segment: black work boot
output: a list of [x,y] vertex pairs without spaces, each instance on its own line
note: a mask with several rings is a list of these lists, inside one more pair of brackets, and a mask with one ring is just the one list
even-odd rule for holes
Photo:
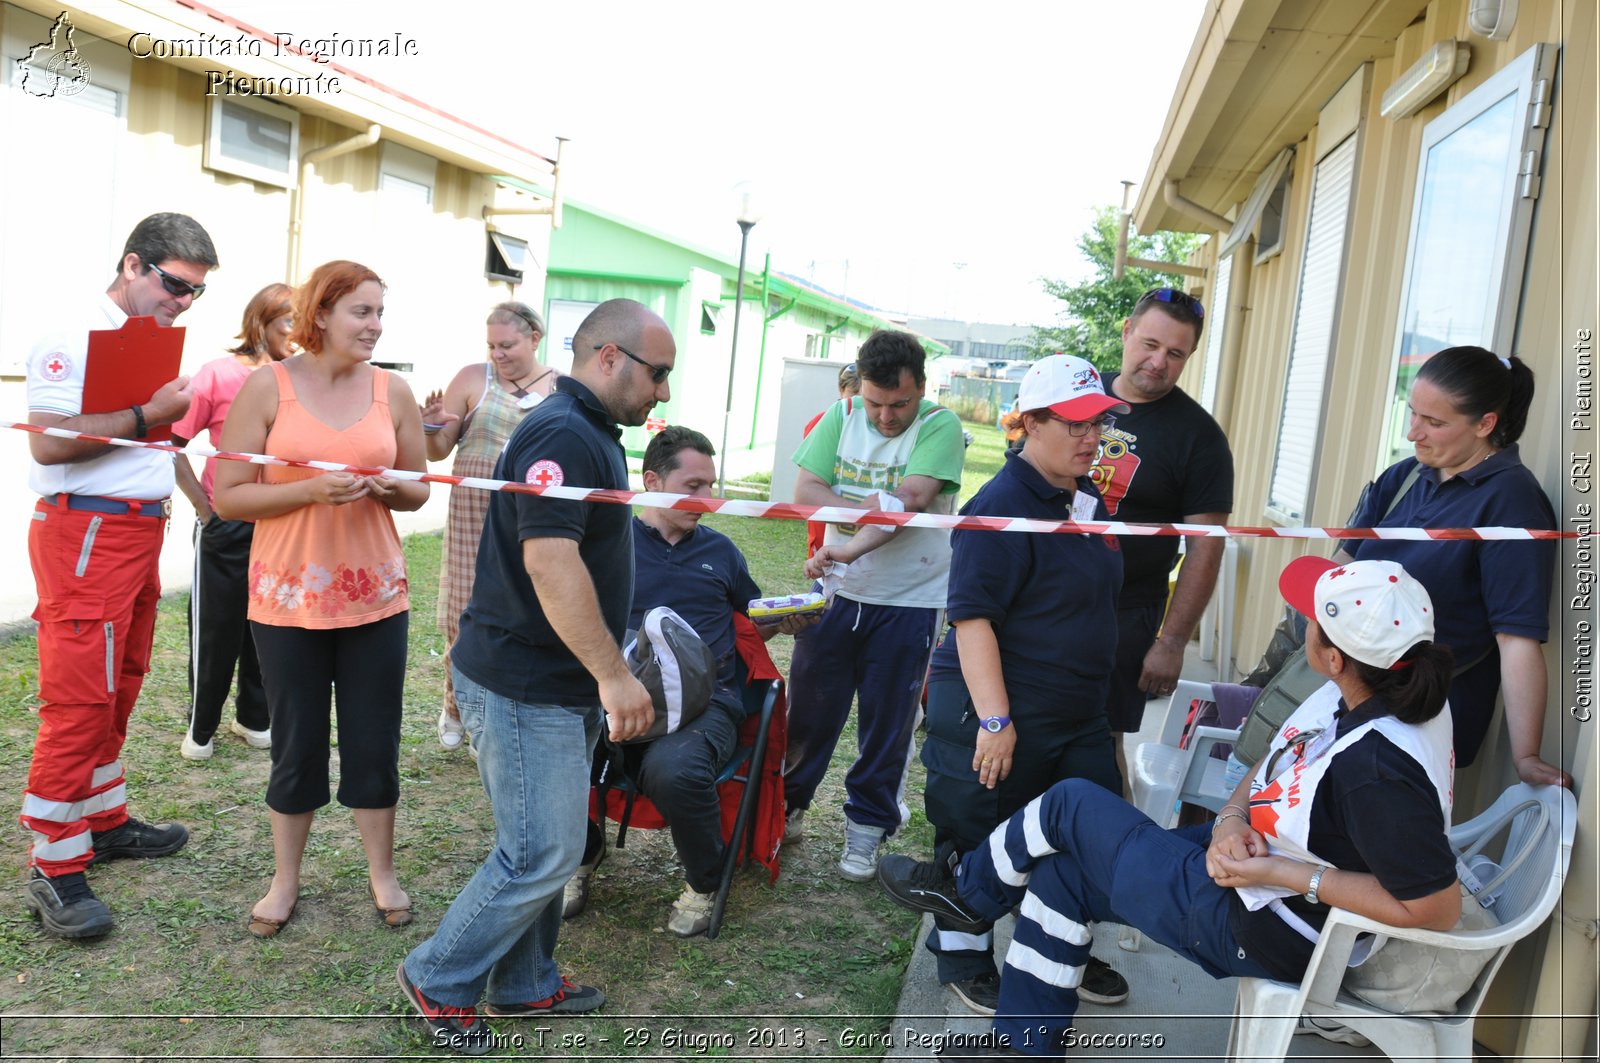
[[92,833],[93,856],[90,861],[91,865],[115,859],[163,857],[175,853],[185,845],[189,836],[187,829],[180,824],[150,825],[130,817],[123,823],[106,831]]
[[88,885],[84,873],[79,872],[53,878],[45,876],[36,866],[31,872],[26,888],[26,901],[49,933],[62,938],[81,939],[103,936],[113,928],[113,919],[106,905],[96,897]]

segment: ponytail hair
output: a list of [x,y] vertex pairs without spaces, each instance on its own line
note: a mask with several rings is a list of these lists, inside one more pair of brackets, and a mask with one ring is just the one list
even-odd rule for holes
[[1404,723],[1418,725],[1433,719],[1444,708],[1453,672],[1454,656],[1450,648],[1440,643],[1425,641],[1412,646],[1390,669],[1377,668],[1340,651],[1354,668],[1356,677],[1371,690],[1373,695],[1384,699],[1394,717]]
[[1515,356],[1504,361],[1483,347],[1459,346],[1445,349],[1428,358],[1419,371],[1416,379],[1426,380],[1448,395],[1457,411],[1476,420],[1490,413],[1497,413],[1497,423],[1488,441],[1499,450],[1516,442],[1524,431],[1534,394],[1534,377],[1530,368]]

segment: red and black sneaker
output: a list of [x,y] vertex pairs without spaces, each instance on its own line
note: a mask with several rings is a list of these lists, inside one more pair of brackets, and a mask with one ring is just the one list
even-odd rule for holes
[[561,986],[555,994],[542,1000],[523,1003],[500,1004],[489,1002],[484,1005],[486,1015],[497,1017],[521,1017],[546,1014],[576,1014],[596,1010],[605,1003],[605,994],[596,987],[575,984],[563,976]]
[[463,1008],[440,1004],[427,997],[408,977],[402,961],[397,970],[397,980],[406,997],[422,1017],[429,1031],[433,1047],[447,1047],[466,1055],[482,1055],[494,1048],[494,1035],[473,1006]]

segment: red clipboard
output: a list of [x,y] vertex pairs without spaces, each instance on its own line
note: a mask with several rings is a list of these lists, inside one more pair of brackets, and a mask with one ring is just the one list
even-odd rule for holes
[[[145,403],[159,388],[179,375],[185,332],[184,327],[159,327],[154,316],[130,317],[120,329],[89,331],[82,404],[82,413],[106,413]],[[165,441],[171,438],[170,425],[151,425],[147,437],[150,441]]]

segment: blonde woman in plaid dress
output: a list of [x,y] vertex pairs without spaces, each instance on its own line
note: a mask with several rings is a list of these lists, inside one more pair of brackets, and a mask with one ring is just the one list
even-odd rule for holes
[[[464,366],[445,391],[431,393],[422,407],[428,459],[442,462],[454,449],[453,475],[490,478],[499,452],[522,417],[552,391],[559,372],[539,365],[536,352],[546,330],[540,315],[525,304],[515,301],[498,304],[487,318],[488,362]],[[451,491],[441,570],[437,620],[451,648],[457,639],[460,617],[472,592],[477,551],[490,497],[482,490],[459,488]],[[453,751],[464,739],[452,689],[447,647],[444,702],[438,724],[441,745]]]

